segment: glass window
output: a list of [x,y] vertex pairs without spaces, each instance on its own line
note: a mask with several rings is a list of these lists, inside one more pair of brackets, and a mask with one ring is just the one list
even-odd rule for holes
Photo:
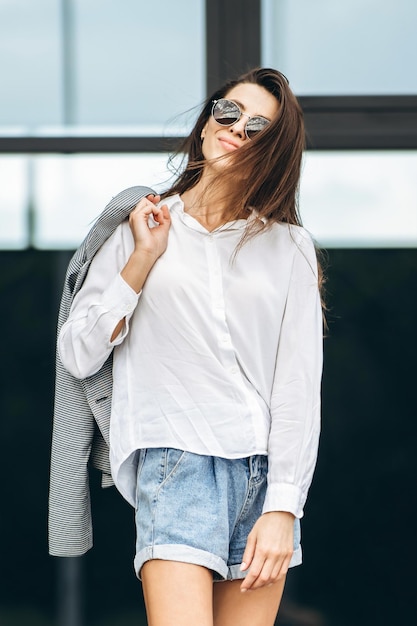
[[166,167],[168,156],[165,154],[111,155],[86,155],[64,156],[52,155],[36,157],[34,167],[34,206],[36,210],[36,217],[33,246],[42,249],[75,249],[82,241],[93,223],[109,201],[119,192],[128,187],[143,184],[151,187],[160,192],[169,186],[170,174]]
[[0,110],[0,125],[7,125],[31,127],[42,124],[56,124],[62,122],[61,77],[60,13],[59,13],[60,3],[55,0],[38,0],[31,2],[24,0],[9,0],[0,2],[0,81],[1,87]]
[[[145,3],[134,0],[87,0],[41,0],[31,3],[26,0],[7,0],[0,3],[0,83],[3,89],[0,104],[0,127],[14,126],[21,132],[41,126],[70,124],[104,127],[119,125],[139,127],[140,132],[159,134],[176,134],[168,122],[201,102],[205,94],[205,0],[167,2],[160,0]],[[183,126],[188,123],[180,118],[178,123]]]
[[[128,187],[144,183],[158,191],[166,190],[173,177],[167,167],[168,154],[114,155],[43,155],[34,157],[14,156],[0,158],[0,249],[25,248],[29,243],[38,249],[75,249],[81,242],[93,222],[113,196]],[[304,225],[322,247],[328,248],[417,247],[417,152],[332,152],[306,152],[300,191],[300,211]],[[33,212],[33,227],[30,233],[29,207]]]
[[299,95],[362,95],[417,94],[417,76],[415,65],[417,57],[417,39],[415,32],[417,21],[417,3],[413,0],[397,0],[393,2],[382,2],[378,0],[352,0],[346,1],[318,0],[262,0],[262,64],[279,68],[287,75],[294,90]]
[[205,94],[205,72],[204,1],[177,0],[173,2],[154,0],[150,2],[124,1],[123,6],[116,0],[73,0],[76,38],[74,49],[74,63],[76,106],[76,121],[81,124],[154,124],[164,126],[169,119],[199,104]]
[[26,156],[0,156],[0,249],[19,249],[24,248],[28,245],[29,239],[29,229],[28,212],[31,174],[30,171],[30,161]]
[[304,225],[322,247],[417,247],[417,179],[415,175],[417,168],[417,152],[307,152],[302,176],[300,198],[300,210]]

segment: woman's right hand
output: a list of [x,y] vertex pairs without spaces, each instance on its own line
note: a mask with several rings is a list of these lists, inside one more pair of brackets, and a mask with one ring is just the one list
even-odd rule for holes
[[[122,278],[139,294],[150,271],[157,260],[166,250],[171,222],[168,206],[164,204],[160,209],[156,206],[160,200],[160,196],[149,196],[141,199],[129,216],[129,224],[134,240],[134,249],[121,273]],[[157,224],[153,227],[149,227],[149,219],[151,215]]]
[[[165,252],[167,246],[169,229],[171,224],[169,211],[167,205],[160,207],[157,206],[160,200],[160,196],[149,195],[141,199],[130,214],[129,219],[129,224],[134,240],[136,253],[150,256],[154,262]],[[153,227],[149,227],[149,219],[151,215],[157,224]]]
[[[160,195],[150,195],[141,199],[129,215],[129,224],[134,240],[134,249],[120,275],[127,284],[137,293],[141,291],[149,273],[156,261],[166,250],[171,222],[168,206],[156,207],[160,200]],[[110,341],[113,342],[123,328],[125,321],[123,318],[116,326],[111,335]],[[151,228],[148,222],[151,215],[157,224]]]

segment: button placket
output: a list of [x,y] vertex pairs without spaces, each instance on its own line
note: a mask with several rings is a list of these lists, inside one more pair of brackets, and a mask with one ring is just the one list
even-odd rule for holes
[[[211,234],[206,237],[206,249],[210,288],[213,320],[217,340],[217,344],[219,357],[226,371],[233,379],[236,390],[237,397],[242,398],[246,398],[247,406],[250,407],[253,401],[248,392],[244,379],[244,375],[239,365],[232,342],[230,332],[227,321],[223,285],[223,277],[221,259],[218,248],[215,235]],[[256,433],[253,427],[253,416],[258,408],[254,407],[255,410],[249,411],[250,418],[243,420],[241,425],[242,429],[246,431],[248,440],[256,441]]]
[[223,288],[223,283],[221,262],[214,235],[210,234],[207,238],[206,251],[208,263],[211,299],[213,317],[217,339],[217,343],[220,357],[225,367],[230,373],[235,375],[240,372],[234,351],[226,318],[226,311]]

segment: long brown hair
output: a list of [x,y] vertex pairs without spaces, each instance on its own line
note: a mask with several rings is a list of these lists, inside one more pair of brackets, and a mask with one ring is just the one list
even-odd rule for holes
[[260,217],[268,218],[269,220],[301,225],[301,220],[298,213],[298,191],[302,157],[305,140],[303,117],[302,111],[284,75],[276,70],[267,68],[256,68],[233,80],[227,82],[207,99],[190,135],[185,139],[178,152],[185,154],[186,166],[164,197],[176,193],[183,193],[194,186],[200,180],[205,162],[202,150],[201,133],[211,114],[213,101],[225,97],[232,88],[241,83],[249,83],[258,85],[264,88],[276,98],[280,104],[277,116],[263,132],[240,148],[235,158],[228,161],[228,165],[219,171],[216,178],[227,190],[228,206],[228,220],[242,217],[248,209],[256,209]]
[[[288,79],[279,71],[269,68],[255,68],[233,80],[229,81],[207,98],[192,131],[179,148],[177,155],[183,153],[186,164],[171,187],[162,195],[165,197],[177,193],[181,194],[195,186],[201,178],[205,163],[202,147],[201,134],[211,114],[213,101],[226,97],[229,91],[238,84],[247,83],[259,85],[264,88],[279,101],[279,109],[277,115],[267,127],[253,139],[247,142],[235,152],[231,160],[229,154],[226,168],[220,168],[207,191],[218,183],[226,190],[228,210],[224,217],[229,221],[247,215],[247,211],[255,209],[260,217],[267,220],[249,220],[238,249],[250,238],[276,222],[302,226],[298,208],[298,200],[302,158],[305,146],[305,130],[302,110],[289,85]],[[322,295],[323,308],[325,308],[323,295],[324,277],[320,261],[318,258],[319,285]]]

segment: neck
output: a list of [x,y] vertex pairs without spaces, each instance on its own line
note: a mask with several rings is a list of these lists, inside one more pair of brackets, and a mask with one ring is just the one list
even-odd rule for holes
[[203,172],[201,179],[194,187],[181,194],[182,199],[184,203],[184,210],[200,222],[208,230],[213,230],[228,221],[229,208],[227,202],[227,196],[225,191],[221,185],[217,184],[213,184],[213,178]]

